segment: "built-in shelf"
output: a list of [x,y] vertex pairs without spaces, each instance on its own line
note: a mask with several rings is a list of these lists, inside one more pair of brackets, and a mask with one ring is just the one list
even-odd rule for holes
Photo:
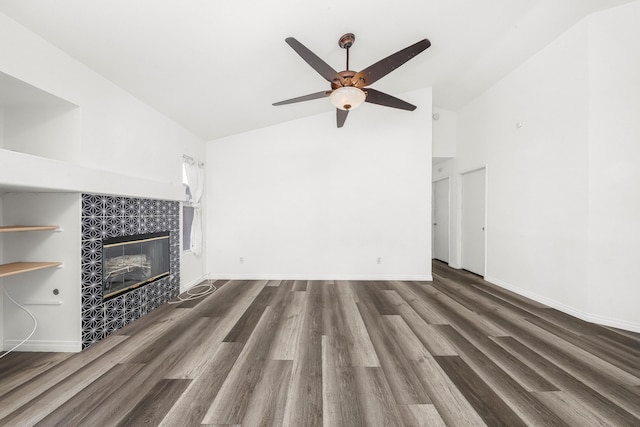
[[0,233],[7,232],[16,232],[37,231],[47,231],[56,230],[60,227],[56,226],[29,226],[17,225],[15,226],[0,226]]
[[[48,268],[57,267],[63,264],[60,262],[13,262],[15,263],[0,264],[0,278],[24,273]],[[59,226],[36,226],[16,225],[14,226],[0,226],[0,233],[17,232],[46,231],[50,231],[59,229]]]
[[0,278],[24,273],[49,268],[57,267],[63,264],[60,262],[16,262],[12,263],[0,265]]

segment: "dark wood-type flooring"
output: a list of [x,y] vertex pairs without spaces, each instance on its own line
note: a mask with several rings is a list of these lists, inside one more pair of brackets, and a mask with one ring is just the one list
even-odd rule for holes
[[485,282],[477,276],[434,261],[434,282],[282,281],[218,281],[219,290],[205,299],[162,307],[79,354],[14,353],[0,360],[0,425],[85,426],[194,426],[198,425],[379,426],[474,426],[479,425],[530,426],[640,426],[640,335],[589,324]]

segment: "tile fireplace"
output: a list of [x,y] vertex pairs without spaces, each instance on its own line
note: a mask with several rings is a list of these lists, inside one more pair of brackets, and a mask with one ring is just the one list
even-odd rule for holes
[[180,202],[174,201],[93,194],[82,194],[82,349],[86,348],[164,304],[180,292]]

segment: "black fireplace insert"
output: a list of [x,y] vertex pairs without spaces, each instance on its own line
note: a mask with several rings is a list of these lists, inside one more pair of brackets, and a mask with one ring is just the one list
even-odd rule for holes
[[102,240],[103,272],[102,288],[104,301],[153,282],[170,274],[169,251],[169,232],[162,232],[104,239]]

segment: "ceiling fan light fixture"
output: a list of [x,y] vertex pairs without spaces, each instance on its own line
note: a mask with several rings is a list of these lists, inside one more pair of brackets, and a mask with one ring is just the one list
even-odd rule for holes
[[410,111],[416,110],[416,106],[370,87],[371,84],[393,71],[429,47],[431,43],[428,39],[424,39],[394,53],[368,67],[357,72],[349,69],[349,51],[355,40],[353,33],[347,33],[340,38],[338,45],[346,50],[346,69],[339,72],[335,70],[305,46],[293,37],[286,37],[285,42],[307,63],[331,85],[331,90],[316,92],[272,104],[276,106],[329,97],[332,105],[336,107],[336,122],[338,129],[343,126],[350,110],[357,108],[364,102]]
[[337,108],[343,110],[352,110],[360,106],[366,100],[366,93],[362,90],[356,87],[350,86],[345,86],[334,90],[330,96],[331,103]]

